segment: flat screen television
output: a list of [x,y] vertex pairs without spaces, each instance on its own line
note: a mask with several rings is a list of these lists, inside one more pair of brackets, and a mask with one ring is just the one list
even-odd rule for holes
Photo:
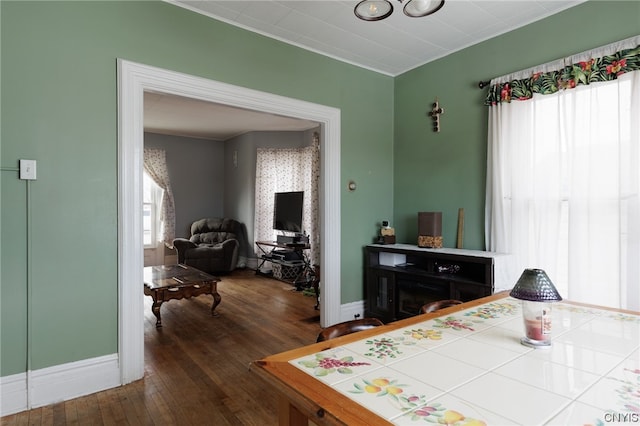
[[302,233],[302,225],[303,207],[304,191],[297,191],[293,192],[277,192],[274,196],[274,206],[273,229],[280,231],[286,231],[298,233]]

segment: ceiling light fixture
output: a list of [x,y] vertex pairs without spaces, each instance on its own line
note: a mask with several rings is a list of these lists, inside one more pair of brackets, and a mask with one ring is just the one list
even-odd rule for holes
[[[389,0],[362,0],[355,6],[354,11],[355,15],[359,18],[366,21],[376,21],[384,19],[391,15],[393,11],[393,6]],[[407,0],[403,9],[404,14],[410,17],[423,17],[432,14],[441,9],[444,4],[444,0]],[[404,0],[398,0],[401,5]]]

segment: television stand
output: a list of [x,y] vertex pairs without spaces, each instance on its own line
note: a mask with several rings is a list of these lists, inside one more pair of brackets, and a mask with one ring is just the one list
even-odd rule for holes
[[305,253],[310,247],[308,243],[283,243],[275,241],[256,241],[256,245],[260,251],[259,257],[260,261],[256,270],[257,274],[270,275],[262,272],[262,267],[268,262],[279,271],[272,274],[275,278],[298,286],[303,285],[309,282],[308,273],[311,268],[307,257]]
[[[316,302],[319,298],[318,279],[316,270],[310,263],[308,257],[305,252],[310,249],[310,245],[306,242],[290,243],[280,243],[276,241],[256,241],[255,243],[260,251],[259,257],[260,261],[256,269],[256,274],[268,276],[293,285],[299,290],[313,286],[316,294]],[[272,267],[272,273],[264,273],[262,269],[266,262],[270,262]],[[316,303],[316,310],[318,307],[318,303]]]

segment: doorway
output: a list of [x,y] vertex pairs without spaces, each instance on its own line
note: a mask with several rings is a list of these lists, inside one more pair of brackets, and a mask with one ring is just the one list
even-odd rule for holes
[[322,271],[323,285],[320,300],[320,323],[323,327],[340,321],[340,110],[334,108],[253,90],[119,59],[118,66],[118,254],[119,325],[118,330],[121,383],[125,384],[144,377],[144,337],[142,285],[143,259],[142,224],[142,184],[144,128],[143,111],[145,91],[172,94],[258,111],[320,122],[323,138],[321,143],[320,223]]

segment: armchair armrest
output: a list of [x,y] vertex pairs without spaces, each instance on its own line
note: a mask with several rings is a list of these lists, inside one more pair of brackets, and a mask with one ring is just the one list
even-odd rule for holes
[[178,255],[178,263],[184,263],[185,255],[186,250],[188,249],[197,247],[197,245],[191,241],[187,239],[183,238],[175,238],[172,243],[177,251]]
[[239,246],[239,241],[236,239],[228,239],[221,243],[223,250],[226,265],[228,265],[230,271],[234,270],[237,266]]

